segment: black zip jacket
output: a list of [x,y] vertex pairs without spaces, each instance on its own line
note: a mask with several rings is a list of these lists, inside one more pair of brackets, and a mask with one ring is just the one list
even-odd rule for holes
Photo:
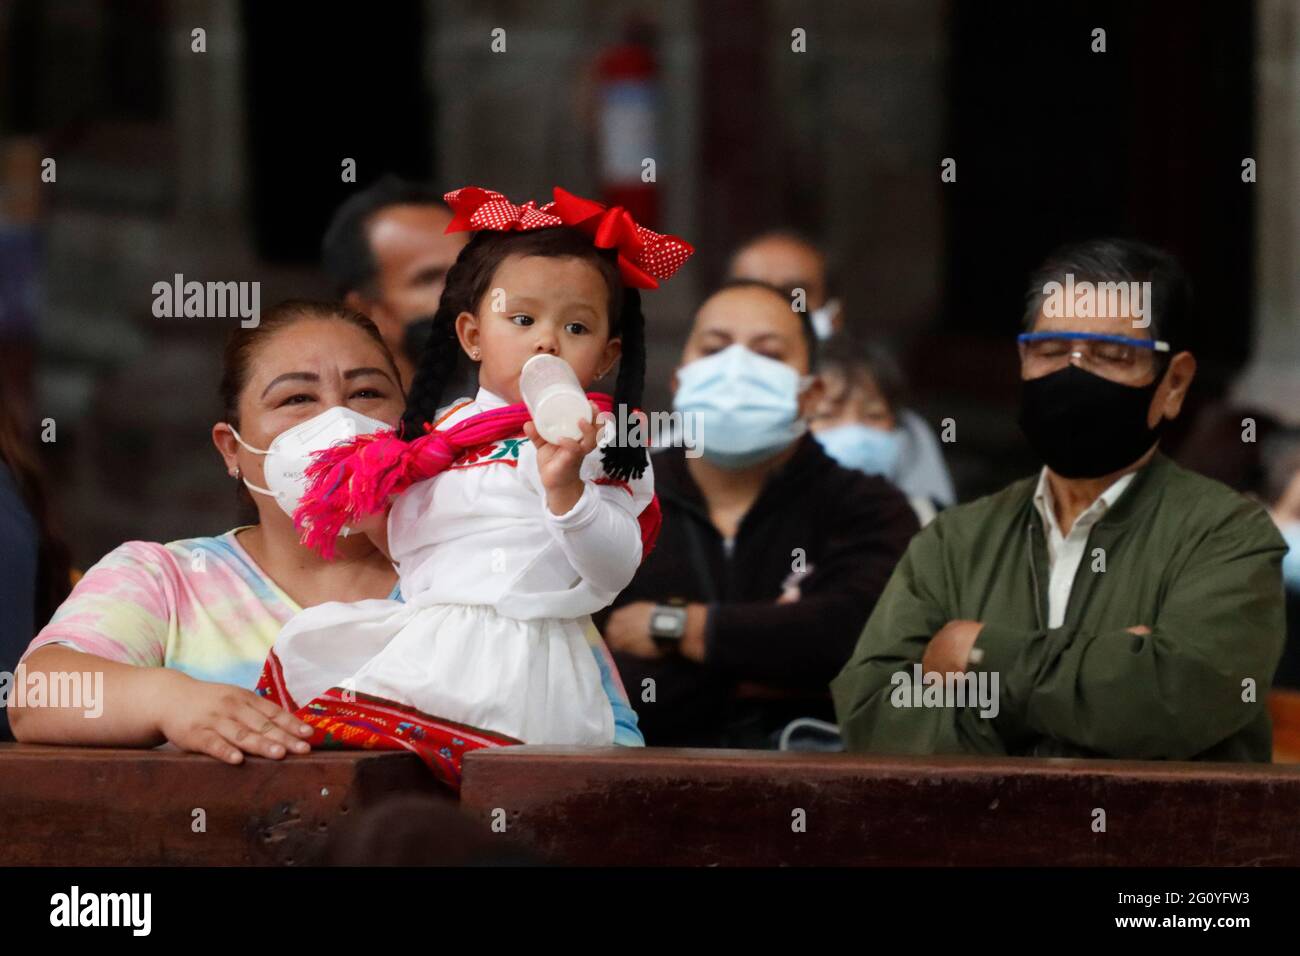
[[[708,515],[707,506],[688,470],[682,448],[667,449],[654,456],[655,484],[664,516],[658,544],[611,608],[638,601],[680,604],[699,602],[709,604],[705,662],[699,665],[675,654],[653,662],[618,652],[616,661],[648,746],[772,747],[782,726],[796,716],[835,720],[827,686],[850,657],[867,618],[919,524],[904,495],[886,481],[838,466],[810,435],[804,435],[789,461],[771,476],[739,526],[729,554]],[[798,587],[799,600],[777,604],[784,590]],[[645,702],[645,678],[654,679],[654,702]],[[609,611],[596,618],[602,627]]]

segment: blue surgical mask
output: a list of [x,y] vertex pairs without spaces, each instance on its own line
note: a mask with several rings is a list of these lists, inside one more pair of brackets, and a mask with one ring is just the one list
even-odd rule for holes
[[1283,558],[1282,567],[1283,579],[1288,590],[1300,592],[1300,522],[1293,521],[1282,524],[1279,529],[1289,549]]
[[762,356],[737,343],[727,348],[681,367],[677,373],[678,387],[674,400],[675,411],[695,416],[703,458],[722,468],[741,469],[765,460],[786,449],[806,431],[806,424],[799,415],[799,395],[812,380],[780,361]]
[[855,423],[838,426],[815,433],[815,437],[830,457],[846,468],[858,470],[867,474],[893,478],[902,449],[902,438],[899,432]]

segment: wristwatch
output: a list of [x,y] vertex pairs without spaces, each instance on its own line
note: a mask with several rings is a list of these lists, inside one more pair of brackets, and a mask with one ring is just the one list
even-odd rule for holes
[[687,616],[686,608],[682,606],[656,604],[652,610],[649,623],[649,631],[652,638],[657,642],[679,642],[684,635]]

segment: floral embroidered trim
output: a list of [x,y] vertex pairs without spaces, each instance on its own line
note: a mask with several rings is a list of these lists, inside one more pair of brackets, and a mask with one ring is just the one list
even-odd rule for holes
[[467,450],[450,466],[449,470],[499,463],[517,467],[520,447],[529,440],[524,437],[513,437],[478,446]]

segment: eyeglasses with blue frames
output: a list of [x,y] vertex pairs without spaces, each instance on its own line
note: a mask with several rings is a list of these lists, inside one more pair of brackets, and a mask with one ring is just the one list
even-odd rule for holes
[[1066,331],[1054,332],[1023,333],[1017,336],[1023,363],[1033,370],[1044,373],[1065,367],[1071,360],[1077,358],[1084,367],[1112,377],[1121,377],[1150,368],[1148,357],[1160,353],[1166,355],[1171,351],[1168,341],[1108,334]]

